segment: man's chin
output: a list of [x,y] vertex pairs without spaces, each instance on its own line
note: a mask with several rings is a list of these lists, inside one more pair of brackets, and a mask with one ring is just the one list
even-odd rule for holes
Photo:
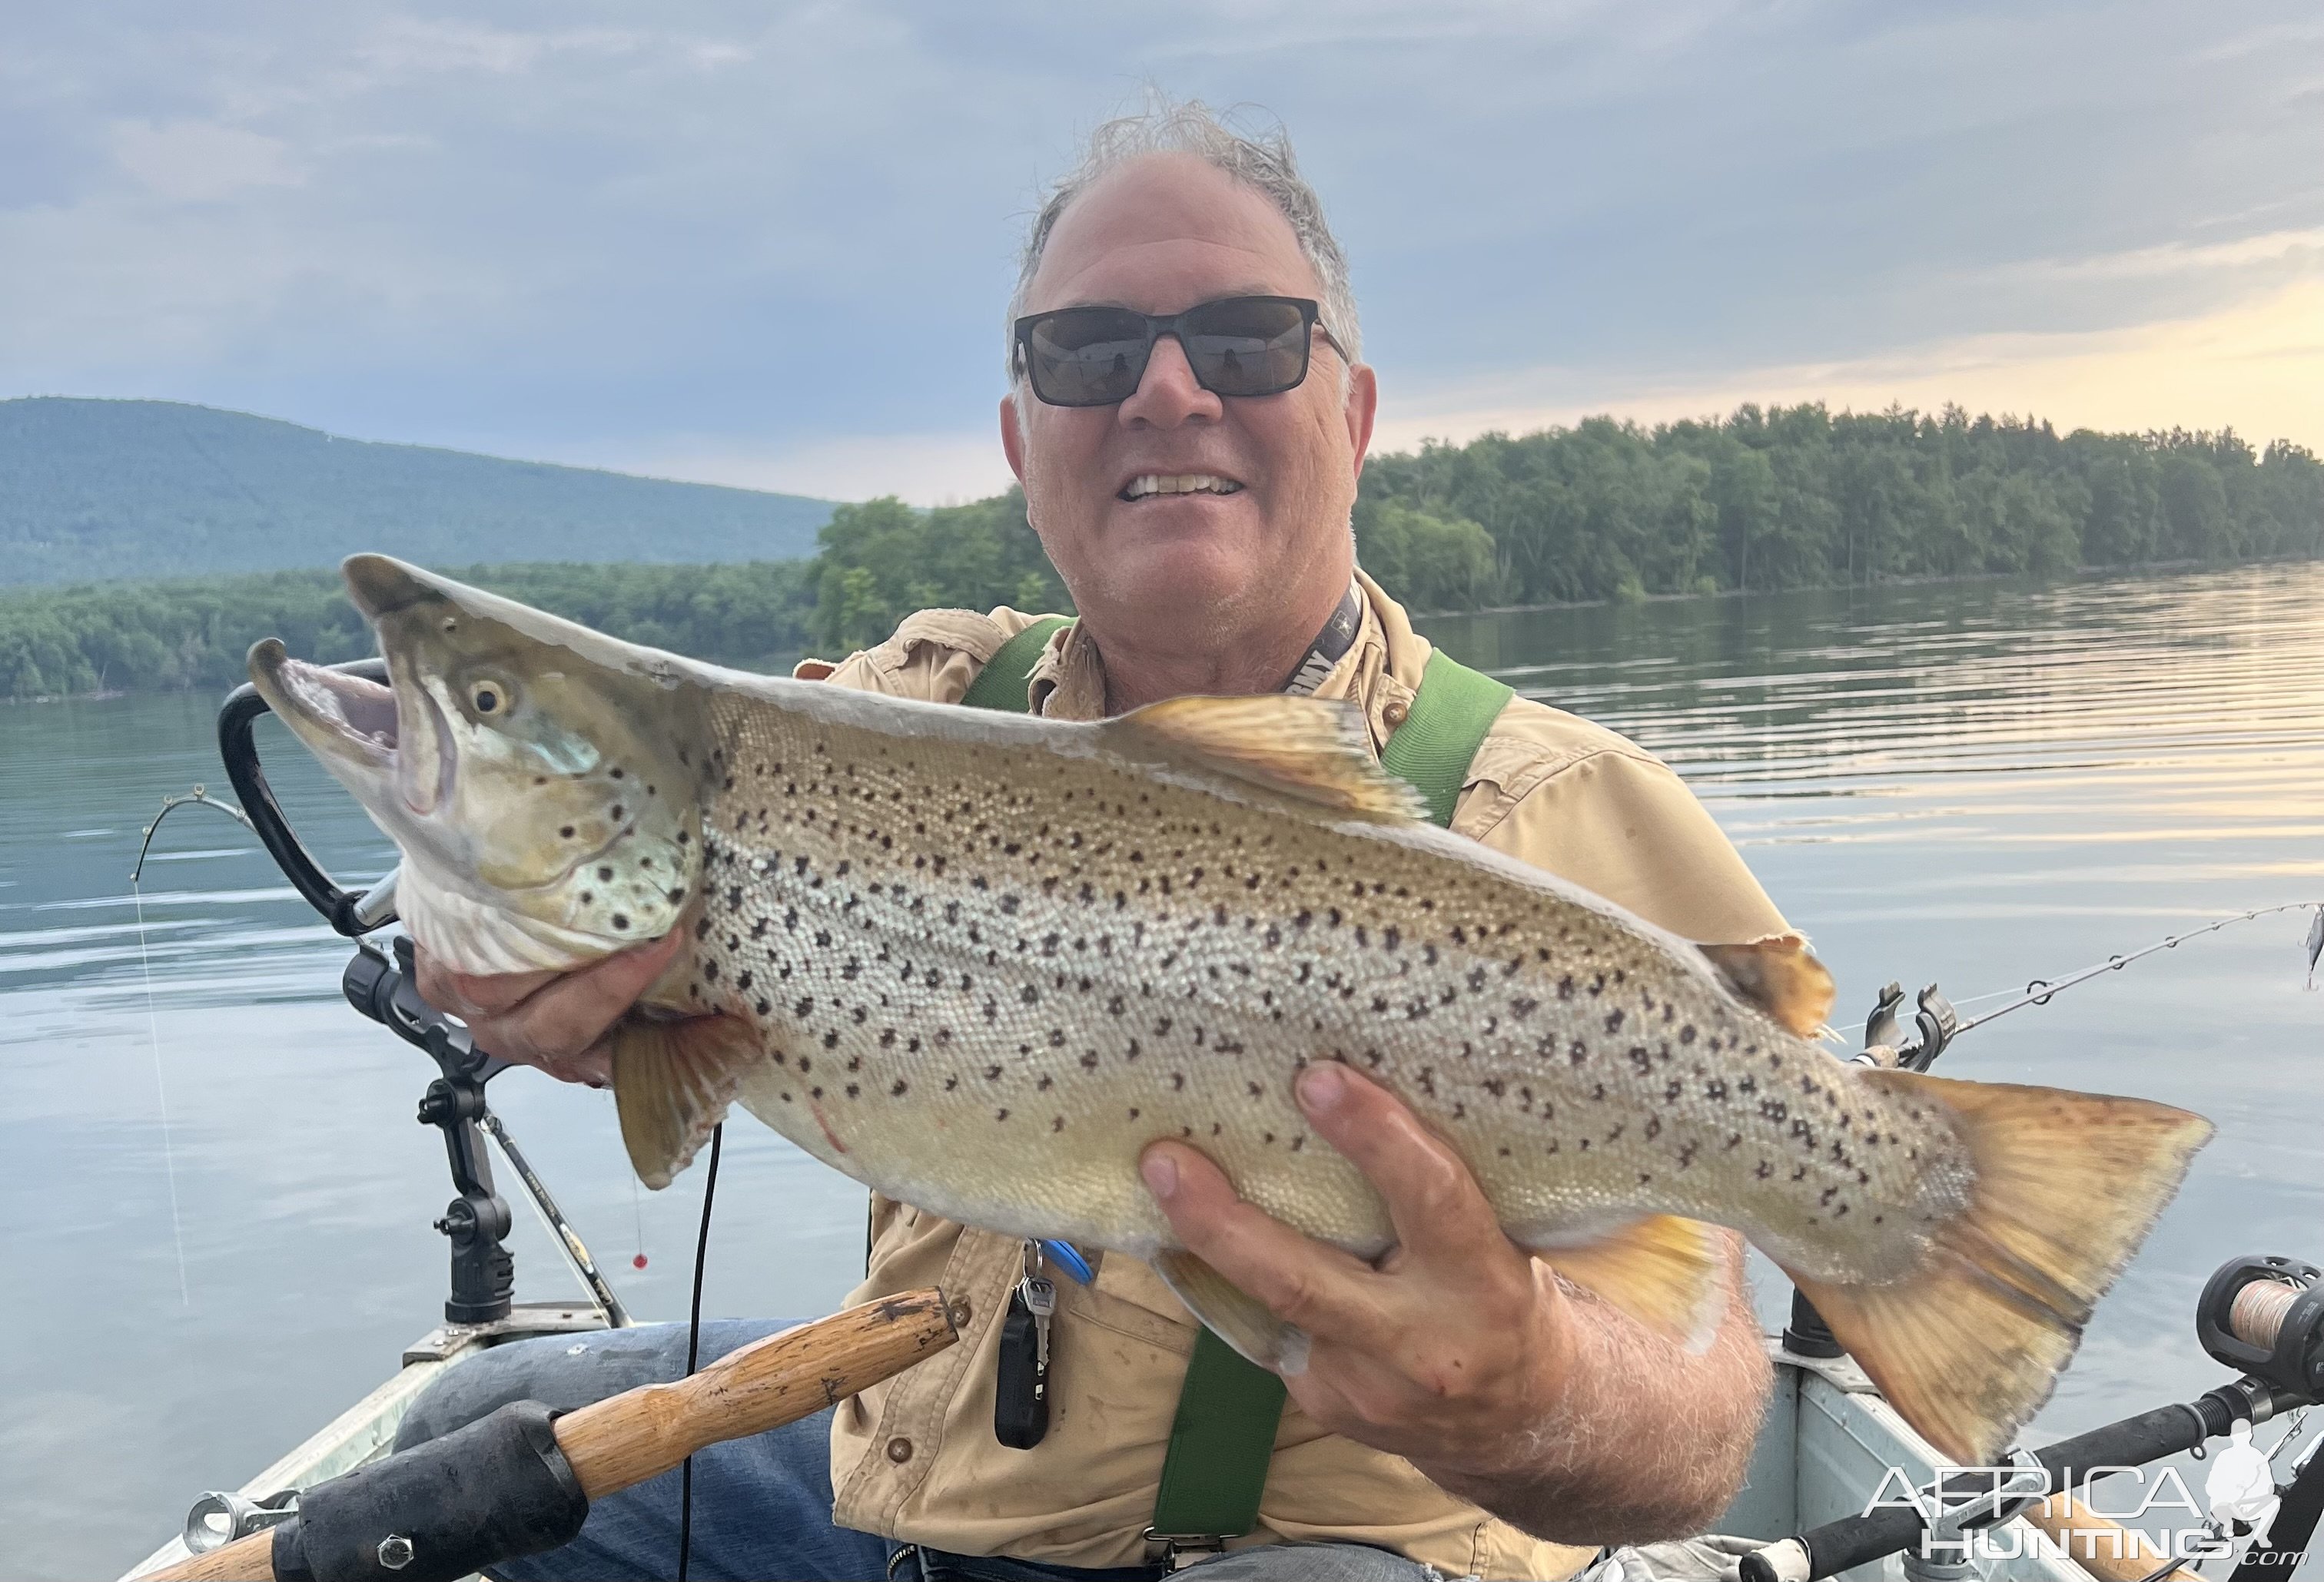
[[1266,569],[1252,559],[1249,540],[1222,535],[1172,532],[1115,541],[1097,575],[1110,602],[1136,608],[1148,619],[1180,611],[1192,628],[1209,625],[1222,607],[1236,606],[1260,590]]

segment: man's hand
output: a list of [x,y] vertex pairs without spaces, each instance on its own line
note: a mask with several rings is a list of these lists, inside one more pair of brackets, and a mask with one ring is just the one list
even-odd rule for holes
[[604,1037],[683,947],[687,935],[681,928],[660,939],[626,951],[575,971],[472,976],[450,970],[415,947],[416,986],[423,1000],[466,1021],[477,1045],[512,1062],[537,1066],[559,1079],[603,1088],[611,1081],[610,1057]]
[[1456,1154],[1389,1093],[1337,1062],[1318,1062],[1302,1072],[1296,1097],[1319,1135],[1356,1164],[1385,1200],[1399,1245],[1375,1267],[1302,1235],[1240,1200],[1219,1169],[1191,1146],[1157,1142],[1143,1155],[1143,1174],[1185,1246],[1311,1338],[1307,1370],[1286,1382],[1293,1399],[1323,1428],[1408,1459],[1438,1484],[1544,1537],[1588,1543],[1677,1536],[1711,1519],[1740,1482],[1765,1395],[1767,1371],[1748,1304],[1736,1299],[1710,1353],[1696,1357],[1596,1299],[1566,1285],[1504,1234],[1478,1182]]

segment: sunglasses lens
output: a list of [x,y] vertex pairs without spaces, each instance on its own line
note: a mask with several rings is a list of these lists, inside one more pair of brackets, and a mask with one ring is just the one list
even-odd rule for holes
[[1311,343],[1304,308],[1297,302],[1265,298],[1223,299],[1197,308],[1184,317],[1182,342],[1194,374],[1204,386],[1222,396],[1251,396],[1277,393],[1298,386],[1307,373]]
[[1028,371],[1037,397],[1047,403],[1069,406],[1101,405],[1121,401],[1135,392],[1147,367],[1149,347],[1142,316],[1112,308],[1086,307],[1063,309],[1036,317],[1025,339]]

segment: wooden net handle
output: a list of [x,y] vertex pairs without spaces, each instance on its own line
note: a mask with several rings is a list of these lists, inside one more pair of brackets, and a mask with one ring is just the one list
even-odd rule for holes
[[[714,1444],[761,1432],[810,1416],[951,1346],[957,1339],[942,1292],[927,1287],[867,1303],[753,1342],[678,1382],[644,1385],[578,1409],[556,1420],[555,1437],[592,1501],[671,1470],[687,1457]],[[147,1576],[145,1582],[273,1582],[272,1531],[254,1533]]]

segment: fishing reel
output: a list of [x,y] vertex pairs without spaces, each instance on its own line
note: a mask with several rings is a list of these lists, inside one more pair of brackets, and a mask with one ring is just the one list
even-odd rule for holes
[[2247,1255],[2228,1260],[2210,1277],[2198,1303],[2197,1338],[2209,1355],[2286,1394],[2313,1400],[2324,1396],[2324,1271],[2307,1264],[2275,1255]]

